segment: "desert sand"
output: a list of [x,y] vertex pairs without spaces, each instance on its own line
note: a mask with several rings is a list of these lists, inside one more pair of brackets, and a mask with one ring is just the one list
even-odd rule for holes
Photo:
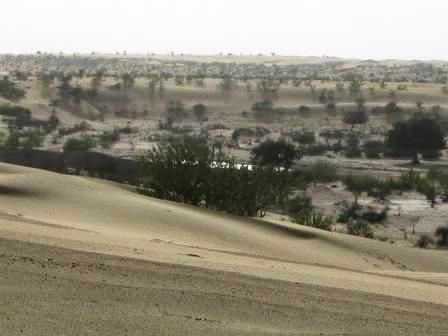
[[129,187],[84,177],[64,175],[1,163],[0,168],[0,287],[2,302],[0,309],[0,330],[6,335],[24,334],[33,335],[65,334],[73,335],[252,335],[343,334],[448,335],[447,307],[448,303],[448,254],[437,250],[419,250],[387,243],[307,228],[268,216],[264,221],[236,217],[141,196]]

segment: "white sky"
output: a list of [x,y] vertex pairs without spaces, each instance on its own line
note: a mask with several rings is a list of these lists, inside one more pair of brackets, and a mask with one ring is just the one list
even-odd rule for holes
[[42,51],[53,52],[112,52],[125,50],[129,53],[165,52],[209,54],[224,52],[251,54],[275,52],[284,55],[327,55],[331,56],[380,59],[391,58],[428,60],[433,59],[448,60],[448,0],[214,0],[0,0],[0,53],[18,53]]

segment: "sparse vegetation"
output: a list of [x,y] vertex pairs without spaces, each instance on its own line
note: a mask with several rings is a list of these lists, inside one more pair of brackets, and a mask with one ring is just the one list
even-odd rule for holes
[[8,77],[4,77],[3,79],[0,79],[0,97],[2,97],[9,100],[15,101],[19,100],[24,97],[25,97],[25,91],[17,86],[14,82],[10,81]]
[[291,144],[287,143],[283,141],[276,141],[268,140],[255,147],[252,151],[252,160],[254,164],[262,166],[272,166],[278,168],[290,169],[293,164],[297,161],[301,159],[301,154],[298,148]]
[[89,136],[83,136],[80,138],[71,138],[69,139],[64,143],[63,150],[67,152],[72,151],[88,151],[93,148],[96,147],[96,140]]
[[418,154],[427,151],[441,150],[441,149],[445,148],[445,133],[439,122],[432,118],[419,114],[407,121],[395,123],[394,128],[387,133],[386,144],[391,150],[400,151],[411,152],[413,156],[413,160],[412,163],[419,164]]
[[256,166],[251,169],[246,165],[238,166],[235,161],[226,156],[217,148],[210,148],[206,145],[190,143],[191,144],[172,144],[163,149],[159,148],[149,151],[140,159],[144,180],[144,187],[141,192],[160,198],[195,205],[243,216],[264,216],[266,210],[269,205],[282,203],[289,193],[288,187],[290,179],[288,174],[272,167],[260,167]]

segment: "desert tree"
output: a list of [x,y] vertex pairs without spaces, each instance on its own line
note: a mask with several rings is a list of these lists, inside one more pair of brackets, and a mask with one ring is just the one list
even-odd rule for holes
[[252,161],[255,165],[264,166],[272,166],[278,168],[283,168],[287,170],[297,161],[301,159],[301,154],[299,149],[292,144],[281,141],[266,140],[268,141],[263,142],[253,149],[251,153],[252,157]]
[[363,124],[367,123],[367,122],[369,118],[368,113],[364,110],[366,109],[360,109],[362,110],[350,111],[346,112],[343,118],[343,122],[347,124],[351,125],[351,130],[352,132],[355,126],[356,125]]
[[184,104],[180,101],[172,99],[174,100],[168,100],[166,107],[168,118],[169,118],[174,121],[181,120],[185,115],[185,111]]
[[9,100],[16,101],[20,100],[21,99],[25,96],[26,91],[17,86],[17,84],[12,81],[11,82],[7,76],[6,76],[2,78],[4,79],[0,79],[0,97],[2,97]]
[[441,247],[448,247],[448,225],[444,225],[446,226],[440,226],[436,229],[435,234],[435,235],[438,239],[437,240],[437,245]]
[[386,136],[386,146],[391,149],[397,152],[411,152],[413,156],[412,164],[420,164],[418,154],[427,151],[437,151],[445,148],[445,135],[444,130],[441,125],[436,119],[425,116],[421,114],[417,114],[407,121],[402,121],[393,125],[393,129],[389,130]]
[[193,113],[195,117],[198,121],[203,121],[205,117],[207,110],[206,106],[204,104],[200,103],[193,105]]
[[358,205],[358,199],[363,192],[367,192],[373,188],[376,185],[377,181],[376,179],[370,176],[362,175],[347,175],[342,178],[342,182],[343,182],[347,190],[351,192],[355,196],[354,204]]
[[135,77],[133,74],[126,72],[127,73],[123,73],[120,78],[121,80],[122,89],[123,91],[127,91],[128,89],[133,87],[135,83]]

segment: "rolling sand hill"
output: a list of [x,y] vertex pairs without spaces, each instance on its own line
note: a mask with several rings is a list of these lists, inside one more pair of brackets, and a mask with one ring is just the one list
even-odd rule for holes
[[311,229],[280,221],[263,221],[230,216],[141,196],[124,186],[87,178],[63,175],[0,163],[0,294],[3,299],[0,308],[0,329],[7,335],[23,334],[32,335],[62,334],[79,335],[261,335],[340,334],[446,335],[448,331],[446,313],[448,302],[448,254],[441,251],[423,251],[365,239]]

